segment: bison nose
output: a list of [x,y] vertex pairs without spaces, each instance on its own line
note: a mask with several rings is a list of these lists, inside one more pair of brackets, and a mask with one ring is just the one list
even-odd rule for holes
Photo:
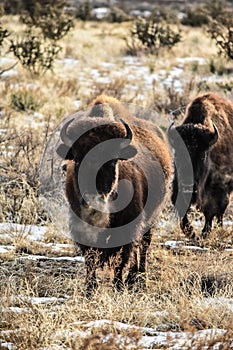
[[106,202],[106,196],[104,194],[96,195],[92,195],[86,192],[85,191],[82,195],[81,201],[80,201],[82,206],[87,207],[91,206],[92,202],[98,203],[96,202],[102,203]]
[[88,207],[88,194],[85,192],[84,192],[81,199],[81,205],[85,207]]

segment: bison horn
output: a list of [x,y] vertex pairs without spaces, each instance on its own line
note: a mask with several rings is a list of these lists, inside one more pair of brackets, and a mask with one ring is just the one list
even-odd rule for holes
[[72,144],[72,140],[68,139],[70,138],[68,137],[66,132],[69,125],[73,122],[74,118],[70,120],[65,123],[62,128],[60,133],[60,137],[64,144],[68,146],[71,146]]
[[174,146],[174,142],[173,140],[174,136],[174,132],[172,132],[176,129],[174,125],[174,122],[172,122],[172,123],[169,127],[167,132],[169,141],[172,147]]
[[127,144],[124,142],[123,141],[122,148],[124,148],[130,144],[132,140],[133,136],[133,134],[132,130],[128,124],[122,119],[120,119],[120,120],[125,127],[126,131],[126,135],[125,139],[128,139],[129,141]]
[[172,131],[176,128],[174,126],[174,122],[171,122],[173,123],[169,126],[168,131],[168,135],[169,137],[172,136]]
[[219,135],[218,129],[217,128],[215,124],[213,122],[214,132],[215,133],[211,133],[210,136],[210,141],[209,145],[211,146],[215,143],[217,142]]

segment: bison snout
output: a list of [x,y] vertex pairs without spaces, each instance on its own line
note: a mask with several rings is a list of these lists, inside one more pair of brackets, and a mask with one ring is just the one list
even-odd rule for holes
[[81,205],[86,208],[88,207],[92,207],[94,204],[95,208],[97,204],[98,207],[98,203],[101,207],[107,200],[106,195],[103,194],[99,195],[94,195],[84,192],[81,199]]

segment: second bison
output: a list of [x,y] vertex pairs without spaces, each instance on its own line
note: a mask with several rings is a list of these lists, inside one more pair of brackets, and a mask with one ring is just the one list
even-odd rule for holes
[[[172,126],[169,131],[169,136],[171,144],[175,150],[175,176],[173,184],[173,193],[172,198],[173,202],[177,207],[181,217],[181,227],[188,236],[194,237],[193,228],[189,222],[187,216],[188,210],[191,204],[196,204],[199,209],[204,213],[205,219],[205,224],[201,234],[204,238],[211,230],[213,218],[216,217],[219,225],[222,225],[223,215],[229,203],[230,195],[233,189],[233,103],[212,92],[208,92],[197,97],[189,105],[185,117],[181,125],[176,127]],[[192,168],[193,172],[193,179],[188,170]],[[187,198],[191,200],[189,205]]]

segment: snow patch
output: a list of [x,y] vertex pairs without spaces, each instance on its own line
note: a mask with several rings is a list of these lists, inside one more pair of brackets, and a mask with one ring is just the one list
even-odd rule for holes
[[44,236],[47,230],[47,228],[42,226],[31,225],[27,225],[8,223],[0,223],[0,235],[4,234],[4,238],[6,238],[8,234],[9,238],[13,235],[21,234],[27,236],[27,238],[31,241],[40,241],[44,239]]

